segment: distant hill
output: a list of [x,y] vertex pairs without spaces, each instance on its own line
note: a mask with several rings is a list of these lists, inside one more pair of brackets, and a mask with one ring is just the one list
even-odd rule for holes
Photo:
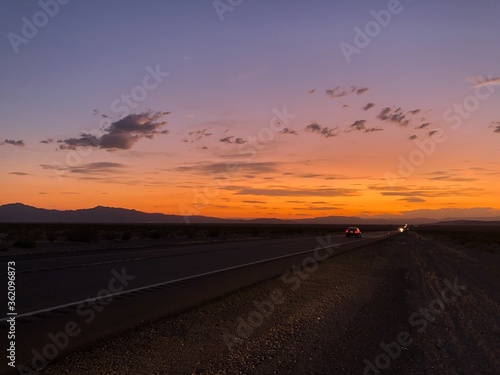
[[[98,206],[90,209],[66,210],[53,210],[38,208],[19,203],[0,205],[0,223],[7,223],[161,223],[186,224],[185,218],[180,215],[171,215],[159,213],[147,213],[131,209]],[[500,221],[496,222],[463,220],[445,221],[437,222],[433,219],[425,218],[400,219],[374,218],[361,218],[353,216],[330,216],[305,219],[286,220],[271,218],[262,218],[245,220],[241,219],[226,219],[204,216],[189,216],[189,223],[207,224],[234,223],[275,224],[314,224],[349,225],[358,226],[376,224],[420,224],[465,225],[499,225]]]
[[[58,210],[51,210],[32,207],[19,203],[0,206],[0,222],[19,223],[185,223],[183,216],[177,215],[169,215],[158,213],[146,213],[135,210],[98,206],[94,208],[62,211]],[[222,219],[200,216],[192,216],[189,221],[199,223],[211,223],[226,222]]]

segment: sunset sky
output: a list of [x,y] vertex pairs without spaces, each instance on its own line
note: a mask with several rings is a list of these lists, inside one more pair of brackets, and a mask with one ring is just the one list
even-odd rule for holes
[[4,2],[0,6],[0,103],[1,123],[0,146],[1,204],[18,202],[48,209],[78,209],[101,205],[172,214],[251,218],[259,217],[298,218],[336,215],[426,217],[500,217],[500,21],[500,1],[478,1],[346,1],[224,0],[156,1],[110,0],[106,1],[44,0]]

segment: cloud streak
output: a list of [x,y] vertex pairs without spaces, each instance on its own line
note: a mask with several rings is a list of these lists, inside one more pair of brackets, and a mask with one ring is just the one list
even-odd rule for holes
[[487,86],[500,85],[500,77],[494,77],[490,76],[489,78],[485,79],[481,76],[477,76],[475,77],[471,77],[467,78],[467,81],[472,83],[474,88],[484,87]]
[[303,129],[307,132],[314,133],[318,134],[326,138],[333,137],[338,135],[338,129],[337,127],[333,128],[323,127],[316,123],[312,123],[308,125]]
[[236,138],[233,136],[227,136],[225,137],[220,139],[219,142],[229,144],[243,144],[247,142],[247,141],[242,138],[238,137]]
[[335,98],[339,98],[348,96],[352,94],[355,94],[360,95],[364,93],[370,89],[366,87],[363,87],[359,88],[355,86],[351,86],[351,88],[346,90],[342,89],[338,86],[333,89],[326,89],[325,92],[328,97]]
[[267,196],[288,196],[292,197],[307,196],[317,197],[318,196],[338,197],[345,196],[355,196],[360,195],[358,191],[354,189],[334,188],[303,189],[277,189],[255,188],[244,188],[235,193],[237,195],[244,195]]
[[24,147],[25,145],[24,141],[22,140],[15,140],[5,139],[4,141],[0,143],[0,145],[8,144],[11,145],[18,147]]

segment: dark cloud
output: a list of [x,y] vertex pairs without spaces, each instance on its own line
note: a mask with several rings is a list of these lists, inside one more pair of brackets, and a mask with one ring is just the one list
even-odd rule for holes
[[206,128],[198,130],[188,132],[188,136],[190,137],[190,141],[191,143],[200,141],[201,140],[206,137],[208,137],[212,136],[213,133],[209,132],[210,128],[209,126],[208,128]]
[[325,90],[326,95],[329,97],[334,98],[338,98],[348,96],[355,93],[358,95],[360,95],[364,93],[369,90],[369,88],[363,87],[359,88],[355,86],[351,86],[351,88],[347,90],[343,90],[338,85],[337,87],[333,89],[329,89]]
[[494,128],[494,132],[496,133],[500,133],[500,121],[496,121],[498,122],[492,122],[490,126],[488,127]]
[[412,135],[407,139],[412,140],[419,138],[416,136],[418,135]]
[[415,115],[419,113],[420,111],[420,109],[416,109],[416,110],[409,111],[408,113],[413,114],[411,115]]
[[[425,186],[391,187],[389,188],[385,186],[376,185],[372,185],[367,188],[378,192],[384,196],[390,196],[406,198],[418,198],[427,197],[431,198],[436,197],[455,197],[463,195],[463,189],[459,188],[440,188],[432,186]],[[484,190],[482,189],[468,188],[468,192],[474,191],[475,194]]]
[[358,120],[351,124],[350,126],[350,130],[348,131],[360,131],[365,130],[365,128],[366,120]]
[[316,89],[311,89],[313,90],[308,91],[308,94],[312,94],[315,93]]
[[175,168],[176,171],[181,172],[191,172],[204,175],[221,173],[225,175],[243,174],[277,173],[278,169],[278,164],[273,162],[263,162],[247,163],[243,162],[239,163],[233,162],[223,163],[225,162],[219,162],[215,163],[200,163],[182,166]]
[[383,108],[377,117],[379,119],[383,121],[388,121],[390,118],[391,108],[387,107],[386,107],[384,108]]
[[383,131],[383,129],[381,128],[375,127],[373,128],[368,128],[363,131],[366,133],[374,132]]
[[386,122],[390,122],[395,123],[401,126],[405,126],[409,125],[410,121],[403,112],[401,108],[400,107],[395,110],[392,109],[388,107],[384,107],[381,111],[377,116],[378,119]]
[[220,142],[230,144],[243,144],[247,142],[247,141],[242,138],[238,137],[236,138],[233,136],[227,136],[225,137],[220,139]]
[[96,137],[92,135],[88,134],[83,134],[78,138],[70,138],[62,140],[58,140],[57,143],[60,143],[59,149],[69,149],[73,150],[79,147],[98,147],[100,140]]
[[316,133],[321,135],[327,138],[329,137],[333,137],[338,135],[337,127],[335,128],[322,127],[316,123],[312,123],[312,124],[307,125],[305,129],[306,132]]
[[30,175],[30,174],[23,172],[10,172],[8,173],[12,175],[25,176]]
[[272,196],[310,196],[314,197],[323,196],[335,197],[344,196],[355,196],[359,195],[359,191],[354,189],[334,188],[303,189],[284,189],[248,188],[244,188],[237,192],[236,195],[249,195]]
[[297,207],[292,209],[296,210],[300,210],[317,211],[325,211],[336,210],[340,209],[338,207],[324,206],[307,206],[305,207]]
[[401,198],[397,200],[399,201],[403,201],[411,203],[419,203],[426,202],[426,200],[421,198],[415,197],[408,197],[406,198]]
[[25,145],[25,144],[23,140],[15,140],[5,139],[5,141],[1,142],[0,145],[7,144],[8,144],[19,147],[24,147]]
[[314,178],[323,177],[323,175],[314,173],[302,173],[300,174],[296,174],[296,176],[303,178]]
[[289,129],[290,128],[285,128],[283,129],[278,133],[285,134],[298,135],[297,131]]
[[126,165],[120,163],[110,162],[94,162],[73,167],[58,165],[49,165],[45,164],[39,165],[44,169],[49,170],[53,170],[61,172],[65,172],[77,174],[106,174],[121,173],[126,166]]
[[429,123],[422,123],[422,124],[416,127],[415,129],[423,129],[429,126],[431,124]]
[[255,204],[265,204],[268,202],[256,200],[243,200],[242,202],[246,203]]
[[428,134],[429,136],[433,136],[435,134],[439,132],[436,130],[431,130],[433,131],[429,131]]
[[49,138],[50,139],[42,140],[41,139],[40,143],[45,144],[49,144],[54,142],[54,140]]
[[375,106],[375,104],[370,102],[371,103],[366,104],[362,109],[365,111],[366,111]]
[[121,149],[127,150],[133,147],[134,144],[143,138],[151,138],[161,134],[167,134],[169,130],[159,130],[168,123],[160,119],[171,112],[145,112],[140,114],[132,114],[112,123],[109,127],[105,129],[102,135],[98,136],[86,133],[81,134],[79,138],[71,138],[56,141],[60,144],[59,149],[74,149],[78,147],[93,147],[110,150]]
[[342,97],[347,96],[351,93],[350,91],[342,90],[341,91],[340,87],[336,87],[335,89],[326,89],[325,92],[327,96],[334,98],[338,98]]

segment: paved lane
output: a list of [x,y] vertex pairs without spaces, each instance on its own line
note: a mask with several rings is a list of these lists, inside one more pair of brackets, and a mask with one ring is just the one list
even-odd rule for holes
[[[77,255],[55,256],[30,260],[16,261],[18,294],[17,301],[19,314],[28,314],[32,312],[72,303],[94,297],[98,291],[109,284],[110,280],[118,274],[131,279],[124,290],[148,287],[147,286],[207,273],[273,258],[315,249],[319,244],[316,237],[245,241],[237,241],[229,243],[219,243],[188,245],[166,248],[113,251]],[[387,237],[387,232],[366,233],[361,239],[335,235],[330,236],[330,241],[339,244],[363,243],[379,237]],[[0,270],[6,270],[6,262],[0,262]],[[5,272],[0,278],[0,282],[7,282]]]
[[[19,314],[16,318],[16,341],[17,363],[32,368],[40,368],[57,356],[101,338],[191,307],[209,300],[228,294],[245,287],[277,276],[291,269],[299,269],[307,259],[314,262],[388,238],[397,232],[372,232],[359,239],[336,235],[328,236],[246,241],[178,246],[166,248],[100,252],[75,255],[39,257],[35,259],[16,259],[16,307]],[[4,348],[8,347],[6,340],[8,327],[5,311],[0,318],[0,342]],[[0,297],[2,306],[7,306],[6,294]],[[0,282],[6,283],[6,274],[0,276]],[[2,270],[6,268],[6,259],[0,266]],[[0,362],[3,368],[4,357]]]

